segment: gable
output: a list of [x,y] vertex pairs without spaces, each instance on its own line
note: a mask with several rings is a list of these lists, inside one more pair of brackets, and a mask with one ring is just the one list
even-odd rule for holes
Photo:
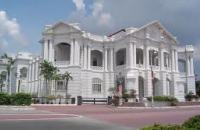
[[135,35],[141,38],[143,38],[147,37],[153,40],[158,41],[163,41],[167,43],[176,44],[177,44],[177,42],[175,38],[158,22],[154,22],[149,24],[148,24],[142,27],[135,32]]
[[74,25],[70,25],[66,23],[63,22],[59,22],[57,23],[50,28],[45,31],[48,33],[59,34],[63,34],[76,33],[80,33],[81,31],[73,26]]

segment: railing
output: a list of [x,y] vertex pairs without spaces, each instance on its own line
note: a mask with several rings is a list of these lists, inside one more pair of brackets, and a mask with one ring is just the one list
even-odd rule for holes
[[103,70],[103,66],[91,66],[91,69],[94,70]]
[[55,65],[60,66],[65,66],[70,64],[70,61],[55,61]]
[[60,98],[50,99],[47,97],[35,97],[33,98],[32,99],[33,103],[36,104],[75,104],[75,100],[77,99],[73,98]]
[[108,98],[82,98],[82,103],[93,103],[94,104],[99,103],[103,103],[107,104],[108,102]]

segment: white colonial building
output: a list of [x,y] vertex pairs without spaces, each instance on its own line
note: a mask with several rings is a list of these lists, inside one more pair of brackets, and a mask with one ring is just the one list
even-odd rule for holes
[[[42,59],[38,58],[35,58],[29,62],[28,80],[29,84],[27,90],[32,93],[36,93],[40,96],[43,96],[44,92],[44,87],[42,79],[39,73],[39,64],[43,59],[51,62],[60,69],[60,73],[70,72],[73,78],[69,83],[68,93],[73,97],[79,96],[86,97],[106,97],[110,95],[109,88],[116,86],[116,79],[121,76],[123,80],[123,87],[128,90],[135,89],[140,100],[153,94],[155,95],[169,95],[177,97],[180,101],[184,101],[184,95],[190,91],[195,93],[195,80],[193,64],[193,54],[194,50],[192,46],[188,45],[180,48],[180,45],[174,36],[167,31],[159,22],[155,21],[139,28],[134,28],[132,27],[123,29],[108,36],[100,36],[91,34],[81,30],[78,24],[70,24],[62,22],[59,22],[54,25],[50,25],[46,26],[42,34],[42,38],[40,42],[42,46]],[[51,89],[52,94],[65,94],[64,84],[63,81],[54,82]],[[153,73],[153,83],[152,80],[152,71]]]

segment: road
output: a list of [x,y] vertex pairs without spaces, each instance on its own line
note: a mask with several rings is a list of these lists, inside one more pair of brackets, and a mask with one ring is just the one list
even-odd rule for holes
[[83,105],[81,106],[34,106],[35,110],[21,111],[14,111],[6,110],[0,111],[0,130],[21,130],[25,129],[34,130],[68,130],[66,129],[73,130],[123,130],[136,130],[136,128],[139,128],[157,123],[166,124],[172,124],[176,123],[178,124],[182,123],[190,117],[196,115],[200,115],[200,107],[171,108],[159,109],[143,109],[121,108],[117,108],[112,106],[102,105]]

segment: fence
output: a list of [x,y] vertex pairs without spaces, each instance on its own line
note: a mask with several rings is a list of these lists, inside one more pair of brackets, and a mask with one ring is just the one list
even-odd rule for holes
[[34,97],[36,98],[32,98],[33,103],[36,104],[75,104],[76,100],[75,98],[60,98],[50,99],[46,97]]

